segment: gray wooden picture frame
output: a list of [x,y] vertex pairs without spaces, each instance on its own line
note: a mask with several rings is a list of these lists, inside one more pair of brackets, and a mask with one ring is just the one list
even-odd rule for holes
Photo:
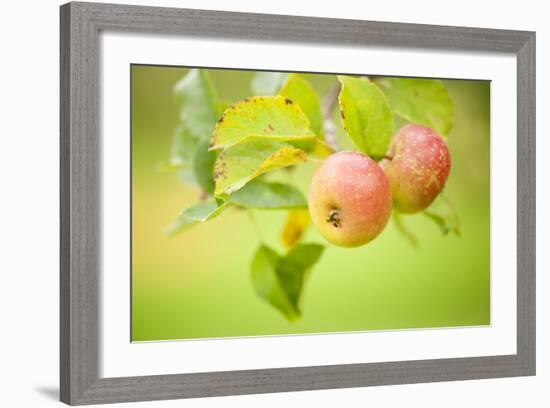
[[[61,218],[60,251],[60,389],[61,401],[71,405],[184,398],[412,383],[535,375],[535,33],[531,32],[287,16],[89,3],[70,3],[61,6],[60,165],[60,214]],[[100,189],[99,164],[101,160],[99,144],[99,58],[98,37],[101,30],[224,38],[351,45],[360,47],[370,45],[514,53],[517,57],[517,352],[512,355],[341,365],[117,378],[99,378],[99,290],[100,246],[99,209]]]

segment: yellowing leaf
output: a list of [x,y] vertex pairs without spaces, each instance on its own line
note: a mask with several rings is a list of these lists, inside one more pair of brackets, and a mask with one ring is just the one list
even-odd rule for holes
[[339,103],[343,127],[354,143],[362,152],[376,159],[383,157],[387,151],[390,140],[394,132],[393,115],[386,97],[379,88],[366,78],[357,78],[346,76],[338,76],[342,86],[339,96]]
[[306,153],[302,150],[286,144],[265,139],[263,140],[257,140],[242,144],[236,145],[222,152],[218,157],[216,161],[214,170],[215,190],[215,195],[230,194],[238,190],[251,180],[267,172],[306,161]]
[[309,120],[311,130],[319,137],[323,135],[323,128],[322,130],[323,121],[320,101],[318,95],[308,81],[302,77],[296,74],[290,74],[279,91],[278,94],[295,102],[302,110]]
[[311,155],[316,156],[321,158],[325,158],[329,156],[335,152],[335,150],[326,142],[322,139],[318,138],[315,138],[313,142],[313,146],[309,152]]
[[226,148],[245,142],[264,139],[274,141],[284,142],[312,140],[315,136],[309,127],[309,121],[298,105],[291,100],[280,96],[254,97],[246,99],[227,108],[215,127],[210,146],[211,150]]
[[281,242],[287,247],[292,247],[300,240],[312,221],[311,220],[307,209],[297,209],[289,211],[289,212],[280,236]]

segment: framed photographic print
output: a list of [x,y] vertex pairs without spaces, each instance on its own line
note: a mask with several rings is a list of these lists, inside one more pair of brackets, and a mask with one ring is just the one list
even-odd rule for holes
[[72,405],[535,375],[535,33],[528,32],[88,3],[70,3],[61,7],[61,401]]

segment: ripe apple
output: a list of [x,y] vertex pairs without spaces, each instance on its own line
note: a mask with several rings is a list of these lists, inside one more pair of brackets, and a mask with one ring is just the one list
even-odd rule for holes
[[384,160],[381,164],[389,180],[391,186],[394,206],[399,211],[405,213],[415,213],[425,209],[429,206],[444,187],[450,171],[451,163],[450,154],[445,142],[433,129],[420,125],[410,124],[403,127],[396,133],[391,142],[388,154],[389,160]]
[[330,242],[339,246],[352,247],[363,245],[375,238],[384,228],[388,221],[391,214],[392,203],[390,183],[379,164],[364,154],[358,152],[342,151],[329,156],[316,171],[312,179],[308,199],[309,210],[313,222],[324,237]]

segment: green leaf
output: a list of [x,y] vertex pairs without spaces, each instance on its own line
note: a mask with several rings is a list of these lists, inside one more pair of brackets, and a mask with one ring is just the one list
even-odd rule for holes
[[458,213],[448,199],[441,193],[436,199],[423,213],[426,216],[438,226],[445,237],[447,234],[452,233],[460,237],[461,233],[460,219]]
[[267,140],[256,140],[251,142],[233,146],[233,147],[223,151],[218,157],[216,161],[214,170],[215,188],[215,195],[229,194],[233,193],[241,188],[251,180],[267,172],[284,167],[290,166],[302,162],[306,160],[306,153],[302,150],[283,143]]
[[200,139],[199,137],[190,132],[188,128],[183,125],[178,125],[175,129],[173,134],[171,150],[171,154],[172,158],[178,159],[183,161],[188,160],[192,160],[196,146]]
[[453,104],[446,88],[441,81],[432,79],[394,78],[384,78],[376,79],[376,84],[384,91],[395,114],[410,122],[427,126],[434,129],[441,135],[447,135],[452,129],[454,118],[454,113]]
[[309,121],[311,130],[318,136],[323,136],[323,120],[321,110],[321,106],[319,98],[317,94],[307,80],[296,74],[290,74],[280,90],[277,94],[291,100],[299,106],[307,117]]
[[270,248],[264,245],[259,247],[254,256],[251,265],[251,277],[253,286],[257,294],[281,312],[288,320],[292,321],[298,319],[300,314],[298,310],[292,305],[287,296],[280,281],[277,271],[277,267],[281,259],[280,255]]
[[271,96],[277,94],[277,93],[286,80],[289,74],[278,72],[256,72],[251,82],[251,89],[253,94],[261,96]]
[[222,112],[222,105],[219,99],[214,86],[209,77],[207,71],[200,69],[191,69],[186,76],[175,85],[174,90],[178,104],[180,105],[180,119],[188,131],[196,137],[202,140],[209,139],[216,123]]
[[289,212],[282,230],[280,237],[282,244],[286,247],[292,247],[298,243],[311,223],[311,220],[308,209],[294,209]]
[[209,143],[208,140],[201,140],[195,136],[184,126],[178,126],[174,133],[172,145],[172,154],[170,159],[164,162],[160,163],[157,169],[162,172],[177,172],[184,182],[198,186],[208,194],[212,194],[214,190],[214,183],[213,176],[214,164],[217,156],[216,152],[209,151],[208,147]]
[[387,151],[390,140],[394,132],[393,116],[388,101],[379,88],[366,78],[357,78],[346,76],[338,76],[342,86],[339,96],[339,103],[343,127],[356,145],[362,152],[376,159],[382,158]]
[[245,142],[262,139],[281,141],[298,141],[311,140],[316,137],[309,127],[309,121],[298,105],[294,103],[289,99],[279,96],[271,97],[252,97],[239,102],[226,109],[223,115],[215,127],[210,150],[226,148]]
[[254,179],[242,188],[229,196],[230,203],[248,208],[265,209],[282,209],[303,208],[307,207],[307,201],[299,190],[292,186],[282,183],[270,182],[260,179]]
[[177,83],[174,89],[177,101],[180,106],[180,118],[182,122],[176,129],[173,136],[171,156],[167,163],[163,163],[161,170],[176,170],[185,182],[197,185],[207,192],[212,194],[214,185],[213,178],[213,164],[217,155],[208,152],[208,143],[215,125],[223,109],[212,83],[206,71],[198,69],[191,69],[186,76]]
[[178,217],[165,231],[166,234],[170,236],[182,231],[198,223],[210,220],[218,216],[227,206],[227,200],[221,198],[216,199],[209,199],[203,202],[194,205],[183,210]]
[[216,152],[209,151],[208,147],[209,143],[207,139],[197,145],[193,162],[193,170],[194,176],[199,186],[208,194],[213,194],[215,188],[214,175],[214,167],[217,155]]
[[165,165],[163,169],[168,170],[171,168],[177,171],[184,181],[193,184],[197,184],[197,183],[193,170],[193,162],[197,146],[200,140],[197,136],[192,133],[183,125],[178,125],[174,131],[172,139],[171,157],[168,161],[169,166]]
[[319,260],[324,248],[321,244],[303,244],[296,247],[283,257],[273,250],[265,245],[260,246],[254,256],[251,266],[251,278],[256,293],[278,310],[290,321],[296,321],[301,316],[300,301],[305,281],[312,266]]
[[288,254],[281,259],[277,268],[278,275],[286,294],[291,302],[299,312],[299,306],[300,296],[306,279],[311,267],[319,260],[324,249],[324,246],[317,244],[302,244],[292,248]]

